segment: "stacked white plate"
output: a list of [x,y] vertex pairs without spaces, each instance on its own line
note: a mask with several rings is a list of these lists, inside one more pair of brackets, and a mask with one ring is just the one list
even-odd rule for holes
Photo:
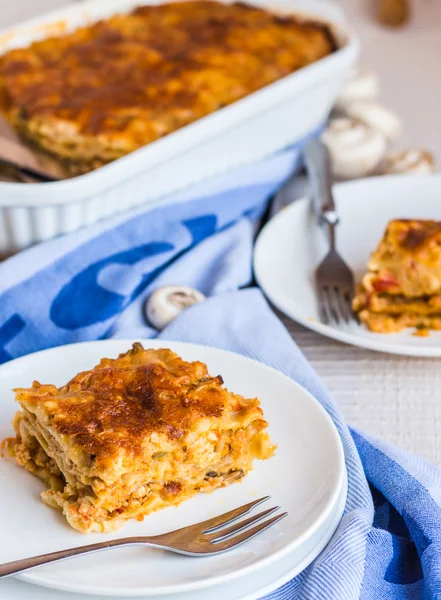
[[[198,360],[206,362],[212,374],[222,374],[228,388],[246,396],[260,398],[272,439],[278,446],[275,458],[259,463],[243,482],[206,495],[201,494],[180,505],[152,514],[142,522],[132,521],[108,538],[161,533],[204,520],[260,497],[270,495],[267,506],[278,504],[289,516],[275,526],[234,550],[212,558],[191,558],[142,547],[117,549],[51,565],[22,574],[19,579],[0,580],[0,600],[66,600],[66,591],[75,592],[74,600],[90,600],[98,596],[158,598],[180,600],[206,600],[208,592],[211,600],[251,600],[258,599],[281,586],[307,567],[329,542],[341,518],[345,504],[347,483],[344,456],[340,438],[330,418],[317,401],[303,388],[273,369],[241,356],[211,348],[182,343],[145,341],[146,347],[169,347],[187,360]],[[105,534],[82,535],[70,528],[60,514],[44,505],[38,497],[44,485],[6,458],[0,461],[0,563],[28,556],[104,540]],[[27,356],[0,366],[0,439],[12,435],[11,419],[15,410],[12,387],[31,385],[32,379],[59,384],[64,383],[79,371],[91,368],[104,356],[113,357],[128,349],[133,341],[117,341],[94,342],[57,348]]]

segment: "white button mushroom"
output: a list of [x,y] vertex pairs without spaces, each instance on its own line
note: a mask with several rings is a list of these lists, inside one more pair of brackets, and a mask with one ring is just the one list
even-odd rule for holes
[[329,149],[334,175],[341,179],[348,179],[367,176],[372,173],[384,157],[387,149],[386,137],[359,120],[342,117],[330,121],[321,139]]
[[165,286],[159,288],[153,292],[145,304],[144,308],[147,321],[155,328],[159,330],[163,329],[183,311],[193,305],[204,300],[205,296],[200,292],[193,288],[185,286]]
[[375,72],[369,69],[359,67],[354,71],[341,90],[336,102],[336,108],[344,111],[348,105],[354,102],[365,100],[373,100],[377,98],[379,94],[379,82],[378,77]]
[[389,143],[394,142],[400,136],[402,129],[402,125],[400,120],[395,113],[377,102],[373,100],[364,100],[352,103],[346,107],[346,112],[347,116],[357,119],[384,135]]
[[435,172],[435,163],[433,155],[430,152],[416,149],[410,150],[390,154],[386,157],[383,172],[386,174],[430,174]]

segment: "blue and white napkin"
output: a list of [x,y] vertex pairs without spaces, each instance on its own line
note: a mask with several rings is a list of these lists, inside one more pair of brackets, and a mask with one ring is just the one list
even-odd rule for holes
[[344,446],[349,482],[349,491],[343,519],[333,539],[319,557],[300,575],[270,596],[272,600],[310,599],[337,600],[404,600],[441,598],[441,471],[420,459],[347,427],[337,407],[281,323],[273,313],[258,289],[245,287],[250,283],[253,234],[256,219],[263,213],[268,199],[289,175],[298,157],[297,151],[292,150],[208,182],[178,195],[165,206],[136,211],[26,251],[0,264],[0,363],[27,353],[62,344],[109,337],[144,338],[158,335],[144,322],[142,307],[145,299],[155,287],[167,284],[184,284],[199,288],[209,299],[183,312],[159,337],[211,345],[241,353],[275,367],[304,386],[321,402],[336,424]]

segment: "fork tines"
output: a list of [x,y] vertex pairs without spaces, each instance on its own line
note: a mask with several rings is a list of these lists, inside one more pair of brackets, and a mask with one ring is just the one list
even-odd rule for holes
[[[244,520],[238,520],[243,516],[249,513],[256,507],[271,497],[267,496],[243,506],[223,514],[215,518],[200,524],[204,526],[203,533],[207,541],[215,546],[213,549],[216,552],[229,549],[238,545],[250,539],[259,533],[270,527],[288,515],[286,512],[266,520],[262,523],[258,523],[281,508],[278,506],[272,507]],[[235,523],[229,527],[226,527],[232,523]]]
[[[266,496],[213,518],[186,528],[172,532],[175,541],[169,547],[179,551],[178,546],[185,553],[201,555],[211,555],[226,551],[237,546],[259,534],[287,516],[287,512],[267,518],[281,508],[278,506],[274,506],[244,520],[240,518],[248,514],[256,507],[270,498]],[[184,544],[188,547],[188,542],[192,537],[195,543],[191,543],[190,553],[185,551]],[[179,540],[179,544],[175,543]]]
[[338,325],[342,322],[349,324],[355,319],[352,307],[352,291],[348,289],[343,289],[337,286],[324,285],[322,288],[318,287],[319,298],[321,317],[322,323],[329,324],[334,323]]
[[355,321],[355,317],[352,309],[352,300],[354,288],[354,278],[352,272],[340,256],[335,250],[331,250],[316,270],[316,282],[318,295],[320,314],[322,322],[328,325],[333,323],[337,325],[344,323],[348,324]]

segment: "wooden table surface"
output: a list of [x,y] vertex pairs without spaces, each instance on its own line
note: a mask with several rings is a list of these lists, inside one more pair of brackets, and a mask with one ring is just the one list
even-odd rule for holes
[[[441,466],[441,396],[441,359],[403,358],[371,352],[337,343],[306,330],[294,323],[284,320],[294,338],[325,382],[337,401],[349,423],[385,438],[405,449],[416,452]],[[392,31],[380,28],[372,19],[370,8],[373,2],[366,0],[340,0],[349,19],[360,35],[363,45],[363,62],[377,70],[381,78],[383,100],[400,114],[405,124],[405,131],[399,146],[417,146],[430,149],[438,155],[441,164],[441,79],[438,62],[441,55],[441,2],[437,0],[413,0],[414,14],[410,26],[402,30]],[[43,12],[66,4],[68,0],[16,0],[9,2],[3,0],[0,15],[0,27],[4,27]]]

